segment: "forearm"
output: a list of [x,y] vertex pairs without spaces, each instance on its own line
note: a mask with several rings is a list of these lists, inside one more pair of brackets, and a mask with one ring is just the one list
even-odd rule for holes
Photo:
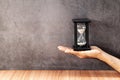
[[109,65],[117,71],[120,72],[120,59],[117,58],[113,56],[108,54],[108,53],[103,52],[97,57],[100,61],[101,60]]

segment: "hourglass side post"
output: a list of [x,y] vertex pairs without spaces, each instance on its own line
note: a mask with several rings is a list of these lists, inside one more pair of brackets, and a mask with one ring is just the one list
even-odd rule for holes
[[85,29],[86,36],[85,36],[87,44],[86,45],[87,48],[90,49],[89,42],[89,23],[87,21],[86,26],[86,31]]
[[76,51],[77,45],[77,24],[78,23],[74,22],[74,43],[73,47]]

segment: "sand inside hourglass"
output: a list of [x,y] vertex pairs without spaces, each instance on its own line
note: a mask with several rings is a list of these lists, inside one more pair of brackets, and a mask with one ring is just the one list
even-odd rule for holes
[[77,44],[81,46],[85,45],[86,43],[86,41],[83,34],[84,34],[85,30],[85,28],[82,28],[78,29],[79,34],[80,34],[78,38]]
[[78,29],[78,32],[81,34],[83,34],[85,30],[84,28],[82,29]]

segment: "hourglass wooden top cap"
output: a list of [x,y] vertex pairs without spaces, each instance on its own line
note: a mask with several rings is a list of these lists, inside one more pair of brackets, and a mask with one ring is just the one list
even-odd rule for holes
[[72,21],[75,23],[90,23],[92,21],[87,18],[80,18],[78,19],[73,19]]

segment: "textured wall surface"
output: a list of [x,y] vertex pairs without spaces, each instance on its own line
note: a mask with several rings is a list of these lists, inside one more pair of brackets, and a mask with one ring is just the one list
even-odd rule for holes
[[111,69],[109,66],[102,62],[98,60],[94,59],[80,59],[72,55],[66,54],[61,53],[63,52],[58,51],[57,47],[58,45],[62,45],[72,47],[73,43],[73,24],[71,20],[74,18],[82,18],[86,17],[91,19],[92,21],[90,28],[90,44],[99,46],[99,47],[113,55],[119,57],[120,55],[120,22],[120,0],[0,0],[0,69]]

